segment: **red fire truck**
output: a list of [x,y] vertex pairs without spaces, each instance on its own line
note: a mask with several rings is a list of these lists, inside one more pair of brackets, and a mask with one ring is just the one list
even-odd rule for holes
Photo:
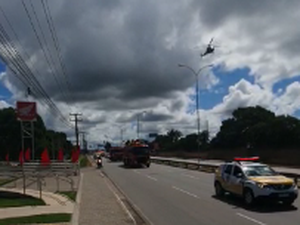
[[143,166],[150,167],[151,162],[150,161],[150,149],[148,145],[142,144],[138,142],[134,142],[124,147],[123,156],[123,162],[125,167]]
[[112,161],[122,161],[123,157],[123,149],[119,147],[113,147],[109,149],[109,159]]

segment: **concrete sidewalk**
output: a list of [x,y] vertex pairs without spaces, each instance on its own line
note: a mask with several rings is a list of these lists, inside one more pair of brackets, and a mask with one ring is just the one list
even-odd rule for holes
[[134,224],[134,220],[121,202],[117,194],[113,189],[108,180],[100,171],[94,168],[88,168],[81,171],[83,174],[83,178],[82,193],[79,208],[78,221],[73,221],[73,224],[86,225],[96,224],[115,225],[129,225]]

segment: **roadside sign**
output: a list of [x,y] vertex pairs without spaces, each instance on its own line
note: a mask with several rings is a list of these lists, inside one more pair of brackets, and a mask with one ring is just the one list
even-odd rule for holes
[[36,102],[17,102],[17,116],[18,120],[23,121],[32,121],[36,120],[37,113],[36,110]]

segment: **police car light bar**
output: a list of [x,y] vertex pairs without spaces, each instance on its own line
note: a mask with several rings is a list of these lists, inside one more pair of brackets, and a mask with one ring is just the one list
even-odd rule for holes
[[247,158],[240,157],[236,157],[235,156],[234,161],[255,161],[259,160],[259,157],[257,156],[255,157],[245,157]]

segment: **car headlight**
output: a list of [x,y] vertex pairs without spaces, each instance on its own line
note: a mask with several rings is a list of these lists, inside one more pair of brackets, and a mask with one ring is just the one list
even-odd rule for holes
[[271,185],[260,183],[256,183],[259,188],[263,188],[270,189],[271,187]]

